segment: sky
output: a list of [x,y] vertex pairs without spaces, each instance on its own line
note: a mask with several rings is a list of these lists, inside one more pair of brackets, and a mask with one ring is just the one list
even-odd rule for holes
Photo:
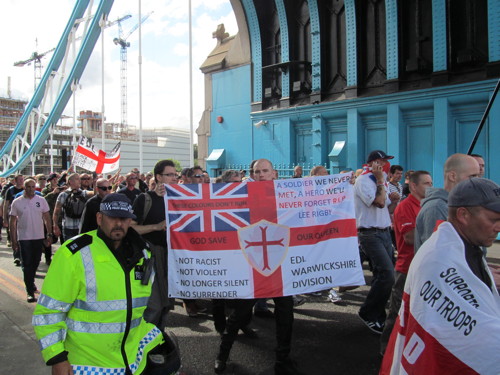
[[[142,25],[142,119],[144,128],[170,127],[188,129],[190,125],[189,98],[189,9],[187,0],[141,0],[141,12],[143,16],[153,12]],[[0,96],[7,97],[7,77],[11,77],[12,98],[30,100],[33,94],[34,76],[34,66],[15,67],[13,62],[29,59],[33,52],[41,53],[56,47],[73,9],[76,0],[53,0],[49,1],[31,0],[3,0],[0,15],[0,32],[2,48],[0,55]],[[229,0],[192,0],[192,25],[193,55],[192,59],[193,89],[193,126],[196,131],[204,108],[204,74],[198,69],[216,45],[216,40],[211,35],[222,22],[230,36],[238,33],[236,22]],[[121,122],[120,62],[120,48],[112,42],[119,32],[115,24],[104,31],[105,112],[106,122]],[[101,75],[102,59],[102,45],[100,37],[80,81],[81,88],[76,93],[76,113],[82,110],[101,111],[102,93]],[[137,29],[127,40],[131,45],[128,49],[127,107],[129,124],[139,127],[139,30]],[[133,16],[121,23],[125,34],[138,23],[139,0],[115,0],[107,20],[112,21],[129,14]],[[63,114],[73,115],[73,102],[71,98]],[[42,76],[45,68],[53,54],[48,54],[42,61]],[[100,1],[94,0],[94,9]]]

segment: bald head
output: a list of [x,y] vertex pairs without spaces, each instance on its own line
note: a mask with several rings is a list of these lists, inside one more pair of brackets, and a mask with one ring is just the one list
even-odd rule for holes
[[457,153],[450,156],[446,161],[444,167],[444,172],[445,182],[444,189],[450,192],[452,188],[461,181],[467,179],[471,177],[477,177],[480,173],[480,168],[478,162],[472,157],[468,155],[464,154]]
[[272,164],[269,160],[265,159],[259,159],[254,163],[253,168],[254,179],[257,181],[267,181],[274,180],[275,178],[274,168],[273,168]]

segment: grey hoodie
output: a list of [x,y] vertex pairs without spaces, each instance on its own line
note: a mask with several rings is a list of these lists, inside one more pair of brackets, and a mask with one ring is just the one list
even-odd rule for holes
[[416,219],[416,225],[414,243],[415,254],[420,247],[432,234],[438,220],[447,220],[448,212],[448,207],[447,202],[449,193],[445,189],[439,188],[428,188],[425,193],[425,197],[421,202],[421,209]]

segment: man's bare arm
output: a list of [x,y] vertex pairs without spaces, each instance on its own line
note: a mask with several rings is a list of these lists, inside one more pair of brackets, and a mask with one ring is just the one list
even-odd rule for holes
[[58,237],[62,234],[61,233],[59,226],[58,226],[60,214],[61,214],[62,206],[60,202],[56,202],[56,204],[54,210],[52,221],[53,225],[53,232],[56,237]]

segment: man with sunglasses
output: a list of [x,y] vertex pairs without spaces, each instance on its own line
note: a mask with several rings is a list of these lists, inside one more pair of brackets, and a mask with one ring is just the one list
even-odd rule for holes
[[204,177],[202,168],[199,166],[195,166],[191,168],[190,168],[187,173],[188,181],[190,182],[184,182],[187,183],[196,184],[200,183],[204,183]]
[[135,187],[138,179],[138,175],[132,172],[131,172],[126,175],[126,186],[118,190],[117,193],[123,194],[127,196],[132,203],[132,205],[137,197],[137,196],[141,194],[141,190]]
[[86,173],[82,173],[80,176],[81,185],[81,189],[83,190],[92,191],[93,181],[93,180],[92,176]]
[[107,179],[101,178],[96,181],[96,194],[86,202],[84,210],[82,214],[82,219],[80,223],[79,233],[85,233],[89,231],[97,229],[98,227],[96,216],[97,212],[100,212],[100,205],[102,200],[106,196],[111,193],[112,187]]

